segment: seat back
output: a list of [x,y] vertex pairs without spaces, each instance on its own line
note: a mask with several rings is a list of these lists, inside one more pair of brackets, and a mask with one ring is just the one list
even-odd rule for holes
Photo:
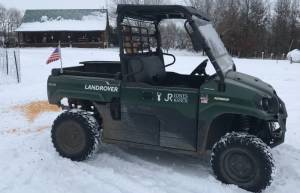
[[151,55],[153,56],[136,56],[129,60],[128,63],[128,71],[129,73],[133,73],[132,78],[133,76],[133,81],[154,84],[158,84],[164,80],[166,76],[166,73],[164,63],[160,57],[155,55]]

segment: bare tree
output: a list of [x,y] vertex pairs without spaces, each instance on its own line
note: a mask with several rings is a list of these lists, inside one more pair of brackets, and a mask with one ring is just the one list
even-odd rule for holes
[[0,4],[0,31],[3,31],[1,32],[5,31],[5,25],[7,17],[7,11],[5,7]]
[[290,33],[290,41],[289,52],[290,50],[290,49],[297,48],[299,45],[300,35],[300,31],[299,27],[300,27],[299,23],[300,9],[299,0],[293,0],[291,4],[290,23],[289,21]]
[[289,24],[291,13],[291,0],[277,0],[274,11],[275,13],[272,20],[272,43],[273,41],[272,48],[273,52],[274,52],[279,55],[287,52],[289,48],[290,32],[289,28]]
[[241,56],[248,56],[253,55],[253,53],[257,51],[260,52],[264,50],[265,41],[267,32],[266,29],[269,14],[268,3],[262,0],[241,0],[241,7],[239,19],[239,26],[240,36],[238,37],[239,45],[239,51]]
[[205,14],[206,17],[212,18],[213,16],[215,6],[216,2],[216,0],[185,0],[185,4],[193,7],[199,10],[204,14]]
[[8,11],[5,7],[0,4],[0,35],[3,37],[0,37],[1,44],[5,43],[8,47],[9,44],[15,44],[16,42],[16,33],[14,32],[17,27],[21,24],[22,17],[22,13],[18,10],[14,8],[8,9]]
[[21,11],[15,8],[9,8],[11,9],[7,10],[7,19],[8,25],[10,32],[14,31],[21,23],[22,18],[22,14]]
[[268,0],[220,0],[216,1],[196,0],[186,0],[187,4],[197,8],[210,17],[210,18],[216,27],[222,38],[226,46],[232,54],[242,56],[253,55],[253,52],[262,50],[265,46],[267,37],[266,38],[268,30],[267,29],[269,20],[269,5]]
[[217,18],[215,24],[216,28],[225,44],[225,45],[232,54],[238,54],[238,48],[239,43],[237,40],[240,34],[239,15],[241,6],[239,1],[235,0],[219,0],[218,2],[217,0],[215,12]]
[[174,48],[176,47],[177,31],[178,29],[175,23],[173,22],[171,22],[164,25],[160,25],[160,29],[162,42],[162,48],[166,50],[166,52],[168,52],[170,48]]
[[182,49],[188,49],[188,50],[192,49],[192,46],[190,38],[187,33],[185,29],[181,28],[177,28],[177,39],[176,37],[177,48]]

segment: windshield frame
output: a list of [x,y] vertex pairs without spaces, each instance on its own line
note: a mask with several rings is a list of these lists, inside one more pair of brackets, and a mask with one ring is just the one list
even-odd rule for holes
[[[190,18],[189,23],[195,33],[201,44],[203,49],[207,55],[214,67],[218,75],[220,76],[221,80],[224,80],[224,78],[227,73],[228,72],[232,70],[235,71],[235,64],[233,60],[231,55],[229,53],[219,35],[216,31],[211,22],[202,19],[196,15],[193,15],[191,19]],[[206,38],[199,28],[202,26],[206,26],[204,25],[211,25],[212,27],[215,31],[218,36],[218,43],[222,43],[221,47],[222,46],[224,46],[224,53],[232,62],[231,67],[223,69],[224,65],[220,64],[220,60],[217,60],[221,57],[219,56],[219,58],[216,57],[216,53],[214,53],[214,48],[211,47],[211,44],[208,43]],[[199,25],[198,21],[200,21],[202,25]],[[223,55],[221,56],[222,58],[223,56]]]

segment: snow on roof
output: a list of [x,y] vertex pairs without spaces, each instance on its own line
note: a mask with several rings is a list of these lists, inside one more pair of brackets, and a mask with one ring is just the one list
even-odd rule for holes
[[26,10],[21,26],[15,31],[20,32],[33,32],[54,31],[103,31],[106,29],[107,19],[107,10],[103,9],[60,9],[60,10],[57,9],[53,10]]

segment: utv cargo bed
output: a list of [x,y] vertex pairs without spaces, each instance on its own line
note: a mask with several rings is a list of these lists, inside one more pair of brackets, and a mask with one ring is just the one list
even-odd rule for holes
[[63,72],[61,73],[60,74],[61,69],[53,69],[52,71],[52,75],[67,75],[80,76],[95,77],[110,78],[114,78],[120,74],[121,72],[121,65],[119,61],[85,61],[79,63],[84,65],[80,66],[70,67],[63,68]]

